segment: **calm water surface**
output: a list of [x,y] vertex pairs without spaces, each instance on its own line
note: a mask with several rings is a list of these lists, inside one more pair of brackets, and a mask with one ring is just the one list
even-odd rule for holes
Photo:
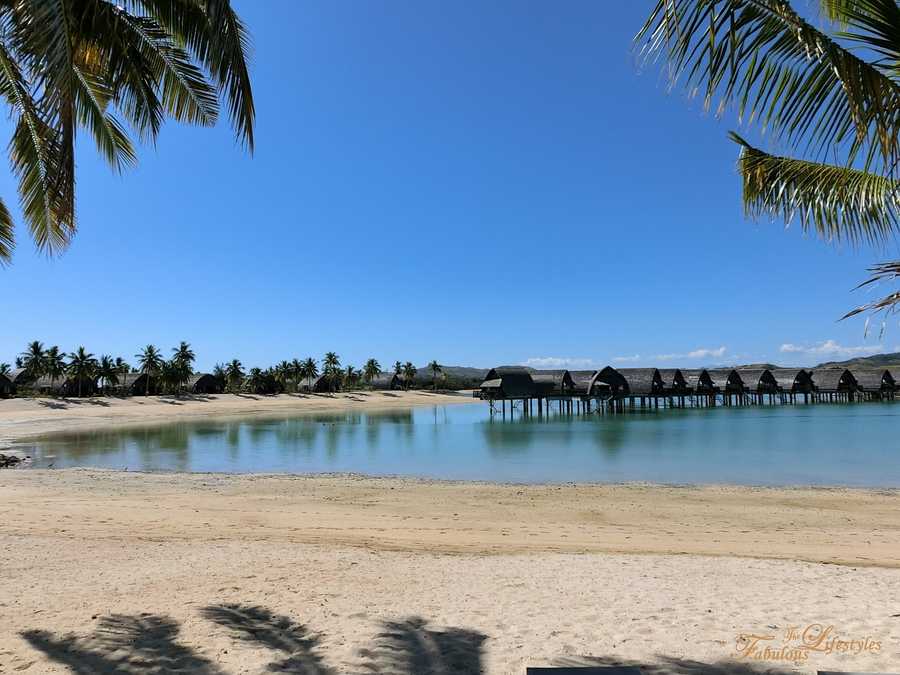
[[104,467],[117,469],[237,472],[338,472],[514,482],[594,482],[649,481],[663,483],[725,483],[755,485],[789,485],[793,484],[900,487],[900,407],[900,403],[671,410],[640,414],[490,420],[485,403],[397,411],[296,416],[282,419],[249,419],[224,422],[194,421],[145,428],[86,432],[49,437],[30,444],[35,467]]

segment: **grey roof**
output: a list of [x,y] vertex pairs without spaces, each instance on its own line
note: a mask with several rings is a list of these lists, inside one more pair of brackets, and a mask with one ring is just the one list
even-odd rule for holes
[[761,389],[772,389],[779,385],[768,369],[736,369],[745,387],[750,391],[757,391]]
[[859,388],[864,391],[880,391],[884,389],[894,389],[894,384],[890,372],[885,369],[863,369],[853,368],[850,372],[856,381]]
[[18,368],[10,370],[6,377],[14,384],[19,385],[24,384],[28,382],[27,371],[25,368]]
[[742,391],[746,384],[740,372],[735,369],[715,369],[707,371],[714,385],[724,391]]
[[848,390],[852,390],[856,388],[856,382],[855,377],[848,369],[840,368],[819,368],[811,371],[812,380],[817,390],[821,392],[834,392]]
[[696,391],[709,391],[715,388],[716,386],[708,370],[704,369],[686,369],[681,372],[689,388]]
[[812,389],[812,382],[808,372],[804,369],[793,369],[777,368],[769,371],[780,388],[785,391],[808,391]]
[[373,388],[380,389],[389,389],[395,386],[399,386],[400,378],[395,372],[391,371],[392,372],[383,372],[373,378],[370,383]]
[[681,369],[672,368],[670,369],[658,369],[659,374],[662,379],[664,387],[668,390],[679,391],[683,391],[692,388],[686,377]]
[[664,385],[658,369],[654,368],[623,368],[615,370],[626,380],[631,395],[646,395],[660,392]]
[[[496,391],[503,396],[509,398],[524,398],[533,396],[535,392],[535,385],[529,372],[523,368],[499,368],[490,370],[481,388]],[[495,384],[495,380],[500,380],[499,387]],[[487,387],[484,383],[490,383]]]
[[578,370],[574,371],[568,371],[573,384],[573,390],[576,394],[586,395],[590,392],[588,390],[594,380],[594,378],[598,371],[592,370]]
[[531,372],[532,381],[541,392],[546,393],[560,394],[570,392],[574,387],[574,383],[568,370],[540,370]]

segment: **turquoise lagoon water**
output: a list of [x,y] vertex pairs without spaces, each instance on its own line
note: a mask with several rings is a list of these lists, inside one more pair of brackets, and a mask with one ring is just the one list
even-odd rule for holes
[[900,404],[896,403],[667,410],[635,414],[490,419],[486,404],[478,403],[397,411],[294,416],[286,418],[183,422],[161,426],[64,434],[35,441],[25,448],[34,458],[34,467],[99,467],[136,470],[315,473],[336,472],[509,482],[604,482],[645,481],[670,484],[721,483],[752,485],[825,485],[900,487]]

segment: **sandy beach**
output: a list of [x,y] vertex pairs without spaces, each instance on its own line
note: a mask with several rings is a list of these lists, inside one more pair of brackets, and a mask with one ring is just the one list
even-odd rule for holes
[[[168,672],[140,668],[160,659],[184,672],[241,673],[270,669],[288,672],[523,673],[526,665],[612,663],[637,663],[653,666],[644,672],[690,675],[813,672],[818,668],[887,672],[900,661],[900,499],[895,492],[808,489],[672,488],[653,486],[513,486],[352,477],[233,476],[202,474],[146,474],[85,470],[0,472],[0,557],[4,578],[0,599],[0,672]],[[866,652],[786,651],[801,661],[746,659],[738,635],[762,635],[780,649],[790,627],[829,626],[839,640],[870,640]]]
[[[240,475],[25,469],[0,471],[0,673],[247,673],[268,670],[299,673],[523,673],[527,665],[640,664],[648,674],[695,675],[813,673],[817,669],[896,671],[900,656],[900,492],[883,490],[605,485],[516,485],[339,476]],[[0,436],[11,441],[56,431],[163,422],[199,416],[216,418],[470,402],[468,395],[388,392],[329,396],[215,397],[194,400],[150,399],[76,401],[14,400],[0,402]],[[798,649],[810,635],[824,635],[813,649]]]
[[0,401],[0,449],[18,439],[58,432],[172,422],[181,420],[207,418],[213,419],[252,415],[261,417],[307,413],[338,412],[345,410],[383,410],[429,405],[443,405],[473,402],[470,392],[437,393],[426,391],[359,391],[333,394],[285,394],[270,396],[246,394],[228,394],[180,397],[161,396],[118,398],[111,397],[77,398],[17,398]]

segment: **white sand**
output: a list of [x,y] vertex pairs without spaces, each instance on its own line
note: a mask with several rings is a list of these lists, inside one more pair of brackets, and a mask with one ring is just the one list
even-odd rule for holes
[[[888,671],[900,665],[900,516],[897,493],[838,490],[693,489],[632,486],[528,487],[372,479],[116,473],[79,471],[0,471],[0,672],[141,672],[257,673],[276,663],[288,672],[523,673],[525,665],[633,661],[658,666],[646,672],[697,675],[804,672],[822,669]],[[854,655],[811,652],[803,664],[734,660],[738,633],[772,634],[778,647],[788,626],[832,625],[839,638],[878,640],[881,649]],[[689,555],[601,551],[694,551]],[[844,566],[795,559],[844,560]]]

